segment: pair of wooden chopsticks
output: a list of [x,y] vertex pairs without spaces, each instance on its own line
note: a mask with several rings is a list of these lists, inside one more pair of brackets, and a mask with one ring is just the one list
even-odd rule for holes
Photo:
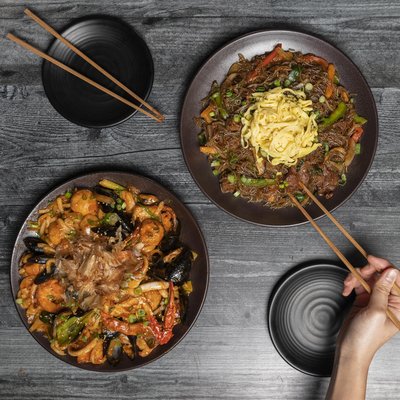
[[[307,219],[325,241],[354,276],[368,293],[371,293],[371,289],[369,285],[343,254],[329,238],[317,224],[296,198],[290,192],[288,194],[291,200]],[[314,202],[336,226],[343,234],[357,249],[367,260],[368,254],[362,247],[322,204],[306,186],[301,181],[300,183],[301,187]],[[400,322],[393,312],[389,308],[386,314],[400,331]],[[395,283],[393,287],[393,292],[400,296],[400,287]]]
[[85,76],[43,52],[37,49],[21,39],[10,33],[8,33],[6,37],[28,50],[48,61],[85,82],[95,87],[134,109],[159,122],[164,121],[164,116],[159,112],[113,76],[73,45],[73,44],[63,37],[50,26],[31,11],[28,9],[24,9],[25,14],[31,18],[48,32],[63,43],[79,56],[131,96],[143,106],[147,108],[148,110],[138,106]]

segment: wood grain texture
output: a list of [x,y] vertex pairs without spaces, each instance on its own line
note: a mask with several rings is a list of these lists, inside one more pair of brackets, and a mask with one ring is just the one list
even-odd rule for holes
[[[290,368],[275,351],[269,338],[266,323],[267,302],[273,286],[282,274],[299,263],[312,260],[335,260],[334,256],[308,224],[292,229],[269,229],[248,224],[232,218],[211,204],[193,182],[183,161],[178,135],[180,111],[186,88],[196,70],[211,52],[237,35],[263,28],[290,27],[319,35],[346,52],[360,68],[371,86],[377,103],[380,123],[379,145],[375,160],[364,183],[350,200],[336,211],[335,215],[368,252],[387,257],[400,266],[399,228],[400,136],[400,76],[397,72],[400,61],[400,2],[374,0],[322,2],[316,0],[290,1],[185,1],[140,1],[122,0],[111,3],[107,0],[70,2],[34,0],[28,6],[58,29],[82,15],[108,13],[122,17],[136,29],[148,43],[155,62],[155,82],[149,102],[167,116],[162,126],[138,115],[121,125],[103,130],[81,128],[70,123],[57,114],[46,99],[41,83],[40,61],[5,40],[0,41],[0,398],[5,399],[190,399],[323,399],[328,381],[307,376]],[[209,293],[203,310],[193,329],[178,347],[160,360],[141,369],[113,375],[96,374],[72,368],[46,353],[25,330],[16,313],[9,287],[9,263],[14,241],[21,224],[35,203],[54,186],[77,174],[102,169],[134,170],[156,179],[174,192],[185,202],[199,222],[206,239],[210,255],[211,271]],[[381,350],[371,367],[367,398],[377,400],[398,398],[397,384],[400,380],[399,360],[394,355],[400,343],[398,336]],[[52,39],[23,14],[24,1],[3,0],[0,5],[0,37],[10,30],[44,50]],[[320,225],[356,266],[362,265],[363,261],[326,218]]]

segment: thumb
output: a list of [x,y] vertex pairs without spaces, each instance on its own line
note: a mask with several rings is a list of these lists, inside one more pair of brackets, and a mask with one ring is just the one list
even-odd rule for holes
[[398,272],[395,268],[389,268],[384,271],[376,282],[373,288],[370,299],[369,303],[369,307],[381,310],[386,310],[388,306],[388,298],[391,290],[397,277]]

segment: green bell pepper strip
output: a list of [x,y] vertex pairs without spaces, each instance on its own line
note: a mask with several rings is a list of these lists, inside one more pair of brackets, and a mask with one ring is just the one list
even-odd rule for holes
[[229,115],[227,111],[223,108],[222,101],[221,93],[219,91],[214,93],[211,96],[217,106],[219,112],[223,119],[229,118],[228,117]]
[[329,126],[333,124],[339,120],[340,119],[344,117],[347,111],[347,106],[344,102],[340,102],[335,110],[327,117],[322,119],[320,126],[324,128]]
[[367,119],[363,117],[356,114],[353,119],[355,123],[362,125],[366,123],[367,121]]
[[276,183],[275,179],[255,178],[249,178],[243,175],[242,175],[240,179],[241,183],[247,186],[260,187],[272,186],[272,185],[276,184]]

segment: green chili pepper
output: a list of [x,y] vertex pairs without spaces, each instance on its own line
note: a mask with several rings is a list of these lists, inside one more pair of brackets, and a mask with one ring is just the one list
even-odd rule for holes
[[277,184],[276,183],[275,179],[255,178],[249,178],[243,175],[242,175],[240,179],[242,184],[246,185],[247,186],[262,187],[271,186],[275,184]]
[[274,86],[277,87],[281,86],[281,83],[279,79],[276,79],[273,83]]
[[342,186],[346,184],[347,180],[347,178],[345,174],[343,174],[342,173],[341,178],[339,182],[339,186],[340,185]]
[[355,154],[358,155],[361,153],[361,145],[360,143],[356,143],[355,148]]
[[69,190],[67,190],[64,195],[66,197],[64,198],[70,199],[72,196],[72,192]]
[[347,111],[347,106],[344,102],[340,102],[335,110],[327,117],[322,119],[322,121],[320,125],[324,128],[329,126],[333,124],[339,120],[340,119],[344,117]]
[[233,96],[233,92],[231,90],[227,90],[225,94],[226,97],[232,97]]
[[66,345],[72,342],[79,334],[85,326],[92,315],[93,315],[94,311],[91,311],[80,317],[74,316],[70,317],[65,321],[59,324],[56,328],[56,332],[55,337],[58,343],[62,346]]
[[257,86],[256,92],[265,92],[266,90],[267,89],[263,86],[259,86],[258,88]]
[[137,312],[137,313],[139,317],[143,317],[147,314],[146,313],[143,309],[139,309]]
[[228,113],[223,107],[221,94],[219,91],[214,93],[211,96],[217,106],[219,112],[222,118],[224,119],[228,118],[229,114]]
[[356,114],[353,119],[355,123],[362,125],[366,123],[367,121],[367,119],[363,117]]

